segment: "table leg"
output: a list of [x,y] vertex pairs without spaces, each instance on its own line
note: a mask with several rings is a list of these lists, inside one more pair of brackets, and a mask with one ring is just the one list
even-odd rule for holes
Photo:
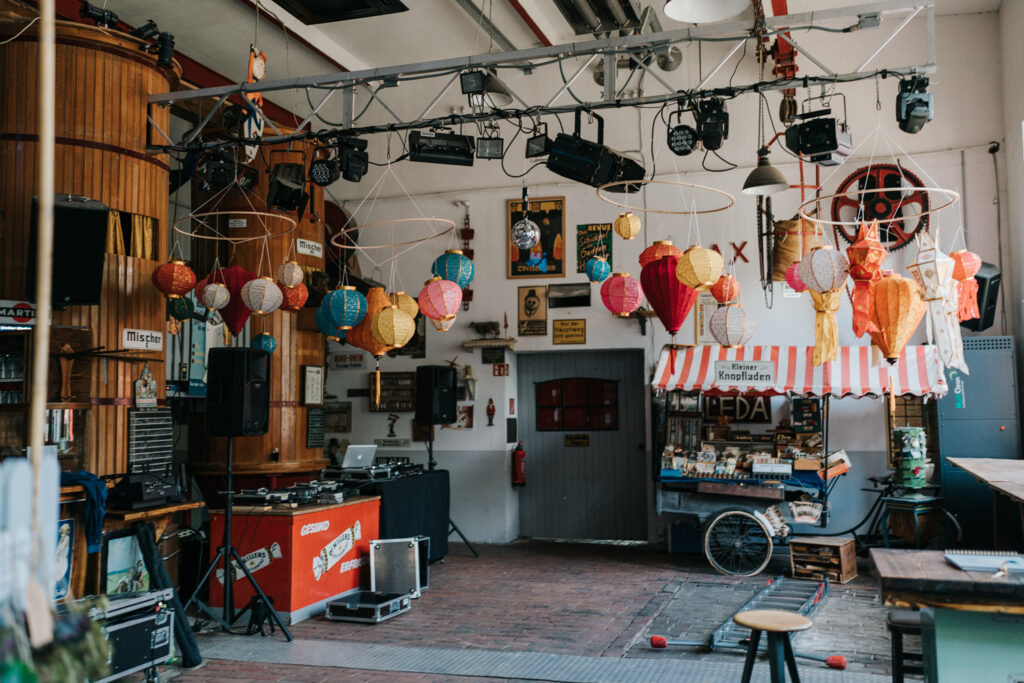
[[771,632],[768,632],[768,644],[767,651],[770,667],[770,677],[771,683],[784,683],[785,679],[785,657],[783,639],[788,639],[788,634]]
[[888,505],[884,503],[885,507],[882,515],[880,524],[885,548],[889,550],[890,546],[888,527],[889,512]]

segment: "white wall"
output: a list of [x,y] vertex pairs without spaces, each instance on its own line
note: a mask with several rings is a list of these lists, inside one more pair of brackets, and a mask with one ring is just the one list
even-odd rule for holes
[[[512,281],[505,279],[505,201],[519,197],[521,182],[502,175],[497,163],[478,160],[473,168],[402,163],[392,169],[402,183],[388,176],[369,200],[362,202],[384,171],[375,168],[360,184],[339,183],[330,189],[362,223],[417,215],[446,217],[461,225],[463,213],[454,200],[470,202],[478,273],[472,285],[476,298],[452,331],[440,335],[428,327],[427,362],[437,363],[458,355],[458,363],[471,363],[477,376],[477,427],[463,432],[439,430],[436,459],[453,473],[454,518],[472,540],[512,540],[518,533],[516,493],[508,484],[508,445],[504,443],[504,417],[515,390],[514,371],[510,378],[489,378],[477,354],[462,350],[460,343],[475,336],[465,322],[508,319],[514,335],[517,285],[586,281],[575,273],[575,225],[613,221],[619,210],[597,199],[592,188],[562,180],[541,167],[528,176],[531,197],[566,196],[567,278]],[[986,142],[1003,137],[1003,84],[993,66],[1000,61],[1000,16],[987,14],[937,18],[938,68],[931,90],[936,102],[936,118],[916,137],[899,132],[893,116],[896,79],[880,81],[882,110],[876,113],[874,81],[844,85],[855,146],[880,125],[883,131],[874,150],[874,158],[892,163],[897,144],[914,154],[912,160],[900,153],[899,161],[916,172],[918,163],[937,185],[966,193],[970,247],[988,261],[997,263],[993,174]],[[700,217],[700,242],[717,243],[730,255],[729,241],[748,243],[745,253],[751,262],[737,264],[735,272],[743,291],[742,304],[760,322],[751,344],[813,344],[813,311],[808,299],[785,299],[776,287],[774,306],[767,309],[758,282],[754,200],[738,193],[756,150],[756,97],[749,95],[730,101],[731,133],[721,153],[742,167],[722,174],[699,170],[699,159],[674,157],[664,146],[664,125],[655,126],[653,150],[659,177],[713,186],[737,195],[737,206],[726,212]],[[864,507],[859,488],[865,476],[885,472],[885,414],[882,400],[833,401],[831,444],[857,455],[854,471],[836,491],[833,528],[859,520]],[[649,371],[669,338],[656,320],[641,337],[636,321],[615,319],[603,308],[595,285],[590,309],[549,311],[549,318],[587,318],[588,348],[642,348]],[[629,243],[615,237],[613,266],[639,276],[637,256],[653,240],[671,237],[680,248],[698,241],[686,217],[649,214],[641,237]],[[606,142],[622,150],[641,151],[650,170],[652,110],[622,110],[607,113]],[[833,47],[841,39],[819,33],[801,39],[807,48],[839,70],[851,70],[885,36],[877,31],[844,36],[842,53]],[[430,262],[450,243],[441,238],[400,256],[395,278],[413,295],[429,275]],[[924,64],[923,29],[914,27],[883,51],[875,63],[889,67]],[[385,416],[366,412],[366,399],[354,399],[354,434],[344,436],[358,442],[385,435]],[[653,208],[688,208],[690,198],[659,185],[629,199]],[[366,373],[331,372],[327,390],[343,398],[348,387],[366,386]],[[680,88],[696,83],[696,47],[687,47],[682,68],[666,77]],[[943,248],[950,249],[961,218],[957,209],[936,215]],[[826,193],[872,156],[870,142],[824,184]],[[800,200],[796,190],[774,198],[779,218],[794,214]],[[518,339],[516,351],[552,350],[550,336]],[[851,333],[849,305],[839,311],[840,343],[861,344]],[[776,149],[771,158],[794,184],[799,174],[791,158]],[[525,170],[521,137],[515,141],[506,166],[515,173]],[[388,228],[369,229],[360,237],[363,245],[392,242]],[[527,100],[545,100],[559,85],[538,73],[536,93]],[[756,66],[750,54],[737,70],[736,84],[756,80]],[[499,410],[494,428],[484,427],[483,408],[492,395]],[[1018,122],[1024,109],[1024,101],[1008,69],[1004,89],[1013,90]],[[886,267],[901,270],[914,250],[913,246],[891,255]],[[423,362],[405,358],[383,361],[384,370],[407,370]],[[705,69],[727,48],[705,44],[702,56]],[[580,95],[595,96],[596,87],[587,75],[578,80]],[[399,232],[408,237],[426,234],[424,228],[405,224]],[[507,79],[524,96],[530,91],[526,78]],[[415,116],[423,100],[398,100]],[[1014,61],[1009,63],[1021,65],[1019,39],[1011,39]],[[1013,0],[1011,9],[1019,28],[1022,0]],[[381,152],[385,136],[376,136],[370,148]],[[733,63],[711,84],[724,85]],[[390,265],[376,273],[385,283],[391,278]],[[769,93],[771,112],[777,111],[779,94]],[[961,150],[966,168],[967,187],[961,184]],[[423,446],[416,443],[411,452],[421,455]],[[862,51],[844,49],[848,40]],[[701,208],[713,199],[697,197]],[[365,274],[374,266],[364,259]],[[403,414],[406,431],[411,416]],[[392,154],[401,145],[392,140]],[[833,170],[822,169],[823,180]]]
[[1024,0],[1003,0],[1000,12],[1001,50],[1001,76],[1005,133],[1002,138],[1003,184],[999,189],[1004,208],[1003,214],[1007,271],[1004,275],[1002,295],[1017,343],[1018,371],[1024,367],[1022,352],[1024,336],[1024,314],[1021,309],[1020,293],[1024,290],[1024,240],[1020,237],[1024,228],[1024,153],[1024,90],[1021,84],[1021,67],[1024,63],[1024,44],[1021,40],[1021,31],[1024,26]]

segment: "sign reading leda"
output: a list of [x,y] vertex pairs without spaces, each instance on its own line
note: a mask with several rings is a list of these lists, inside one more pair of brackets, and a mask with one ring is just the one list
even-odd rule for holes
[[721,387],[731,386],[742,387],[767,387],[775,384],[775,364],[771,361],[754,361],[720,360],[715,362],[715,385]]
[[158,351],[163,349],[163,334],[159,331],[124,328],[121,333],[121,347],[125,349],[142,350],[153,350]]

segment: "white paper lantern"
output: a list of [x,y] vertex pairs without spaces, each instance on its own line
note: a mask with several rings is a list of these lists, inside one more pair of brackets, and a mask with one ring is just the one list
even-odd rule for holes
[[740,304],[728,304],[718,308],[712,316],[709,322],[710,331],[713,337],[722,345],[728,347],[743,346],[749,341],[756,329],[756,320],[747,314]]
[[830,247],[815,247],[801,260],[797,271],[801,281],[811,290],[822,293],[841,288],[846,280],[849,270],[849,262],[847,256],[841,252]]
[[264,315],[271,313],[279,308],[283,299],[283,292],[271,277],[263,276],[247,282],[241,289],[242,302],[255,314]]
[[303,281],[303,272],[301,267],[296,261],[287,261],[279,266],[277,273],[277,280],[285,287],[295,287]]
[[210,310],[220,310],[227,306],[231,298],[230,292],[225,284],[217,282],[211,282],[203,289],[202,296],[203,305]]
[[440,332],[446,332],[452,328],[456,320],[456,316],[453,315],[447,319],[435,320],[431,319],[431,322],[435,329]]

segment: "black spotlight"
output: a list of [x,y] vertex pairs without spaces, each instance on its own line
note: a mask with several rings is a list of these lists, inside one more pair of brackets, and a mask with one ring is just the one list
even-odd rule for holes
[[525,158],[531,158],[548,155],[550,151],[552,142],[547,135],[547,123],[540,123],[535,128],[536,134],[528,139],[526,145]]
[[114,27],[119,21],[118,17],[113,11],[95,7],[83,0],[80,9],[80,17],[94,21],[97,26],[102,26],[106,28]]
[[158,57],[157,62],[157,66],[164,68],[173,68],[174,48],[175,42],[174,37],[171,33],[165,32],[160,32],[156,40],[156,46]]
[[927,122],[933,120],[933,102],[932,95],[926,91],[930,80],[925,77],[912,77],[912,78],[900,81],[900,88],[896,100],[896,117],[900,129],[908,133],[915,134],[919,132]]
[[368,170],[367,140],[359,138],[350,137],[342,139],[339,147],[340,161],[340,170],[342,178],[350,182],[359,182]]
[[221,149],[211,149],[190,153],[185,162],[185,167],[187,174],[198,181],[203,192],[214,192],[226,189],[236,180],[236,162],[233,156],[228,151]]
[[493,160],[502,158],[504,153],[504,141],[499,135],[499,130],[496,124],[485,128],[487,135],[482,137],[478,137],[476,143],[476,158]]
[[147,40],[159,33],[159,29],[156,23],[151,18],[147,23],[137,28],[130,32],[131,35],[142,40]]
[[333,183],[338,180],[341,174],[337,157],[327,148],[321,148],[315,153],[315,157],[311,163],[309,169],[309,180],[318,186],[325,187]]
[[696,132],[705,149],[711,151],[720,149],[724,140],[728,138],[729,124],[729,118],[725,102],[720,98],[715,97],[698,101],[695,116],[697,124]]
[[485,92],[485,79],[486,75],[484,71],[478,70],[464,72],[460,74],[460,80],[461,92],[464,94],[478,94]]
[[[684,110],[680,109],[669,115],[667,135],[667,143],[670,150],[675,154],[679,156],[686,156],[693,152],[697,145],[698,141],[698,136],[697,132],[693,127],[681,122],[681,116]],[[673,117],[676,117],[676,124],[672,125]]]
[[286,211],[295,211],[299,220],[302,218],[309,196],[305,189],[305,166],[300,163],[277,163],[271,170],[268,187],[267,202],[268,207]]

